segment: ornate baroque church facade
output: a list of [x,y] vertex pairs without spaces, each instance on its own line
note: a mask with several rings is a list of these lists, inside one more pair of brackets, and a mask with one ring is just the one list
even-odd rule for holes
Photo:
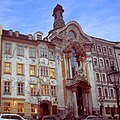
[[20,34],[18,31],[13,32],[12,30],[3,30],[1,26],[0,31],[0,47],[1,51],[0,56],[0,62],[1,66],[0,71],[1,74],[0,79],[0,84],[1,88],[0,93],[0,103],[1,113],[17,113],[28,117],[32,116],[34,119],[38,114],[42,116],[45,115],[55,114],[59,114],[64,117],[70,110],[74,111],[74,114],[76,117],[89,114],[101,114],[104,116],[110,116],[112,109],[117,115],[117,106],[115,92],[107,77],[107,73],[109,72],[110,66],[114,64],[118,71],[120,67],[120,42],[113,42],[98,38],[93,37],[88,35],[84,33],[80,25],[75,21],[71,21],[66,24],[63,19],[63,13],[64,11],[61,5],[57,5],[53,10],[53,14],[54,20],[53,29],[49,31],[48,35],[44,39],[41,32],[36,32],[33,37],[31,34],[27,35]]

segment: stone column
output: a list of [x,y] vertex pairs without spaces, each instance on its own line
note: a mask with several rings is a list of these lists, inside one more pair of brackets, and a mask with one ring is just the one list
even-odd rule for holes
[[78,110],[77,101],[76,97],[77,99],[76,95],[76,92],[73,92],[73,101],[74,107],[73,105],[74,109],[74,113],[75,117],[76,118],[80,117],[78,115]]

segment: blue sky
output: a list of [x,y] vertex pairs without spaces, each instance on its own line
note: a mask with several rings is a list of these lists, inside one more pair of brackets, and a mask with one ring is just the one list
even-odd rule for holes
[[40,31],[44,33],[44,36],[46,36],[48,31],[52,29],[53,27],[53,20],[52,13],[54,8],[57,4],[61,4],[62,5],[64,10],[64,15],[63,13],[65,23],[74,20],[78,22],[82,28],[83,31],[87,34],[96,37],[101,38],[112,41],[119,41],[120,43],[120,0],[0,0],[0,24],[2,24],[4,30],[5,29],[11,29],[14,31],[18,31],[23,34],[33,34],[37,31]]

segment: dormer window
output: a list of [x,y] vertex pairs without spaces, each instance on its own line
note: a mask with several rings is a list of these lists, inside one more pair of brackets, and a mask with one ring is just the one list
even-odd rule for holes
[[30,34],[29,33],[28,38],[29,40],[33,40],[33,36]]
[[19,32],[17,30],[15,33],[16,37],[19,37]]
[[69,30],[69,38],[76,38],[76,33],[75,32],[71,30],[70,32]]
[[13,35],[13,31],[11,30],[9,30],[9,35],[12,36]]

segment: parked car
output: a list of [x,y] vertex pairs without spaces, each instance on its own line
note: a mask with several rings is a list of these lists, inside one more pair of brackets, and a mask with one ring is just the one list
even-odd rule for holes
[[59,118],[54,115],[49,115],[51,116],[43,116],[42,120],[61,120]]
[[100,116],[90,115],[85,118],[82,120],[102,120],[104,119]]
[[8,120],[6,119],[13,120],[13,119],[16,120],[28,120],[26,119],[21,116],[17,114],[0,114],[0,120]]

